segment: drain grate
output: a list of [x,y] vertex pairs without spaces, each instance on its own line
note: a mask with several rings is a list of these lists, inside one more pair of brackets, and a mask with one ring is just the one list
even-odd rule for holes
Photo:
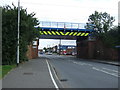
[[32,75],[34,74],[30,72],[27,72],[23,73],[23,75]]
[[61,82],[69,81],[67,79],[60,79]]

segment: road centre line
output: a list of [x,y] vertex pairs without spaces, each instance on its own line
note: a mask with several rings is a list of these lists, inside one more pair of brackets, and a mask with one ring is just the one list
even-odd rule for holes
[[47,60],[46,61],[48,68],[51,79],[56,89],[59,90],[58,85],[56,83],[54,78],[53,77],[49,64]]
[[110,73],[106,71],[99,69],[95,67],[93,67],[91,68],[97,71],[100,71],[107,74],[117,77],[119,77],[119,76],[113,73]]
[[79,64],[76,62],[72,62],[79,65],[84,65],[82,63],[80,64],[79,62]]
[[114,71],[112,72],[120,73],[118,71],[106,68],[101,68],[109,71]]
[[[109,71],[111,71],[116,72],[114,73],[110,73],[106,71],[99,69],[95,67],[92,67],[92,69],[103,72],[104,73],[117,77],[120,77],[118,74],[118,71],[110,69],[105,68],[101,68]],[[84,63],[78,62],[73,61],[73,63],[80,65],[85,65],[92,66],[94,65]]]
[[93,65],[85,63],[78,62],[74,62],[73,60],[73,63],[80,65],[84,65],[93,66]]
[[88,64],[89,66],[93,66],[94,65]]

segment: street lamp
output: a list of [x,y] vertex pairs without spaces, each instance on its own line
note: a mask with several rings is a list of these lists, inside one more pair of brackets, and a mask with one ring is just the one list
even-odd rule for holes
[[17,49],[17,67],[19,63],[19,30],[20,18],[20,0],[18,0],[18,36]]

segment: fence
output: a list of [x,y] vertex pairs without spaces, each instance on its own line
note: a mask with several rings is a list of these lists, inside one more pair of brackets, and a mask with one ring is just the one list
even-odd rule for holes
[[71,28],[78,29],[85,29],[85,25],[87,24],[81,23],[77,23],[63,22],[53,22],[41,21],[40,23],[40,27],[44,27],[53,28],[69,28],[73,29]]

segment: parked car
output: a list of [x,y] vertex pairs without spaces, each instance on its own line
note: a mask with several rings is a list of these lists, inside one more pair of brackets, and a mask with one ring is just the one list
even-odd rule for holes
[[43,54],[43,52],[39,52],[39,54]]
[[76,52],[72,52],[73,57],[74,56],[78,54]]
[[46,54],[48,55],[52,55],[52,52],[47,52]]

